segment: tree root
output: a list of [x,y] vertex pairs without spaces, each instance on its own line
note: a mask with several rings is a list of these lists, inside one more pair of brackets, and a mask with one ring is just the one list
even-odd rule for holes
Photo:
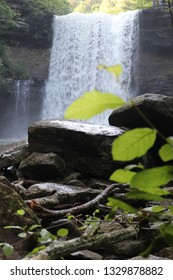
[[103,200],[107,197],[109,193],[117,187],[120,185],[118,184],[113,184],[111,185],[110,185],[92,200],[81,205],[66,209],[60,210],[53,210],[47,209],[34,202],[34,199],[33,201],[33,205],[30,205],[32,209],[36,214],[38,217],[43,218],[50,217],[54,217],[58,218],[63,217],[69,214],[74,215],[85,212],[85,211],[93,209],[95,207]]

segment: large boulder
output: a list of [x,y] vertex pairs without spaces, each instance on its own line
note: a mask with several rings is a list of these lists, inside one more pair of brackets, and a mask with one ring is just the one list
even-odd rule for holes
[[155,128],[156,128],[166,136],[173,135],[173,97],[156,94],[148,93],[143,95],[136,97],[123,106],[117,109],[112,112],[109,118],[109,124],[115,126],[130,128],[145,127],[149,127],[149,125],[146,121],[142,114],[153,124]]
[[52,152],[57,154],[65,161],[67,169],[71,172],[75,171],[84,173],[90,176],[102,178],[108,178],[116,168],[118,163],[112,160],[111,152],[111,148],[113,140],[117,137],[123,133],[123,130],[116,127],[102,126],[97,125],[80,123],[69,121],[52,120],[47,122],[39,122],[34,124],[30,126],[28,131],[29,151],[31,152],[48,153]]

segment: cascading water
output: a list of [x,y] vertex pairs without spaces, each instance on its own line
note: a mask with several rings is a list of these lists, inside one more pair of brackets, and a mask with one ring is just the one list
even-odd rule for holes
[[[136,39],[138,31],[138,11],[125,12],[118,15],[111,15],[98,13],[88,14],[71,14],[64,16],[55,16],[53,25],[54,31],[54,36],[49,71],[49,77],[46,86],[43,104],[42,119],[62,118],[66,108],[77,98],[84,93],[91,90],[96,89],[103,92],[112,92],[126,99],[132,96],[131,90],[134,53],[136,45]],[[98,70],[97,66],[102,64],[108,66],[110,65],[121,64],[123,68],[123,74],[118,83],[106,70]],[[94,118],[94,122],[105,123],[105,116]]]
[[30,80],[16,80],[15,83],[15,92],[14,117],[14,123],[13,128],[17,137],[21,137],[20,136],[21,133],[23,136],[24,131],[27,131],[28,123],[29,107],[30,87],[32,81]]

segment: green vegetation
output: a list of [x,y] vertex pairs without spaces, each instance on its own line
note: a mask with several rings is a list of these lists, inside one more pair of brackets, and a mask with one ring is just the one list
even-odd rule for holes
[[[130,205],[120,200],[109,197],[107,205],[112,207],[112,210],[108,218],[114,217],[117,209],[120,209],[126,213],[134,213],[141,219],[146,219],[145,215],[148,213],[148,221],[160,223],[159,230],[159,234],[155,239],[151,247],[143,255],[147,255],[158,240],[164,239],[169,246],[173,247],[173,223],[172,225],[173,208],[170,203],[169,200],[172,195],[165,187],[169,182],[173,180],[173,166],[171,161],[173,160],[173,142],[172,137],[165,138],[152,124],[145,116],[143,116],[146,122],[146,127],[129,130],[114,140],[112,146],[112,158],[116,161],[128,162],[134,160],[140,162],[136,164],[129,164],[123,169],[118,169],[110,176],[110,180],[120,183],[126,183],[129,187],[129,191],[125,196],[131,199],[137,199],[146,201],[150,201],[152,206],[135,209]],[[86,93],[69,106],[65,114],[65,119],[81,119],[85,120],[89,117],[104,111],[105,109],[116,108],[125,103],[120,97],[114,95],[110,93],[107,95],[98,91],[90,92]],[[146,168],[141,164],[139,159],[143,156],[146,155],[149,149],[154,146],[158,134],[166,143],[159,149],[158,154],[163,162],[162,166],[155,166],[151,168]],[[110,72],[114,74],[117,79],[122,71],[115,65],[115,71],[113,71],[113,66],[105,68]],[[131,106],[135,106],[133,102],[130,100]],[[80,105],[80,111],[75,109]],[[88,114],[88,106],[90,106],[90,111]],[[160,204],[157,205],[157,202],[163,202]],[[169,164],[164,165],[165,162]],[[149,129],[147,126],[150,124]]]
[[0,35],[9,28],[12,27],[16,26],[15,20],[16,14],[9,6],[5,1],[6,0],[1,0],[0,5]]
[[83,0],[79,1],[75,0],[69,0],[69,1],[74,12],[88,13],[95,12],[100,12],[116,14],[123,11],[139,9],[151,7],[152,5],[152,1],[150,0],[133,0],[127,1],[129,0]]

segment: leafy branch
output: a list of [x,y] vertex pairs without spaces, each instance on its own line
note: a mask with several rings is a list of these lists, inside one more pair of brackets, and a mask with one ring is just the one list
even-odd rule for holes
[[[154,168],[145,168],[139,164],[132,164],[130,168],[128,164],[124,169],[118,169],[110,176],[110,180],[120,183],[128,183],[130,190],[125,196],[128,198],[150,201],[166,201],[168,197],[172,196],[171,194],[164,186],[173,180],[173,165],[171,164],[153,167]],[[154,146],[158,134],[165,142],[158,151],[158,155],[163,162],[168,162],[173,160],[173,137],[166,138],[161,132],[157,130],[152,123],[140,110],[131,100],[131,104],[143,118],[146,122],[146,127],[132,129],[127,131],[122,135],[121,135],[114,140],[112,146],[112,160],[126,162],[139,159],[147,154],[147,152]],[[92,92],[88,92],[72,103],[67,109],[65,113],[65,119],[76,119],[85,120],[108,109],[115,109],[125,104],[126,102],[116,95],[109,93],[104,93],[94,90]],[[173,247],[173,241],[169,241],[173,239],[173,235],[172,214],[173,216],[172,206],[167,202],[168,207],[166,209],[160,206],[156,211],[156,207],[150,208],[150,213],[154,214],[157,219],[160,220],[160,216],[166,217],[166,220],[160,228],[160,234],[166,241],[169,245]],[[141,211],[134,210],[131,206],[117,199],[110,198],[108,204],[113,210],[119,208],[128,213],[132,212],[141,215]],[[105,69],[118,80],[122,72],[120,65],[108,66],[101,65],[97,67],[100,70]]]

